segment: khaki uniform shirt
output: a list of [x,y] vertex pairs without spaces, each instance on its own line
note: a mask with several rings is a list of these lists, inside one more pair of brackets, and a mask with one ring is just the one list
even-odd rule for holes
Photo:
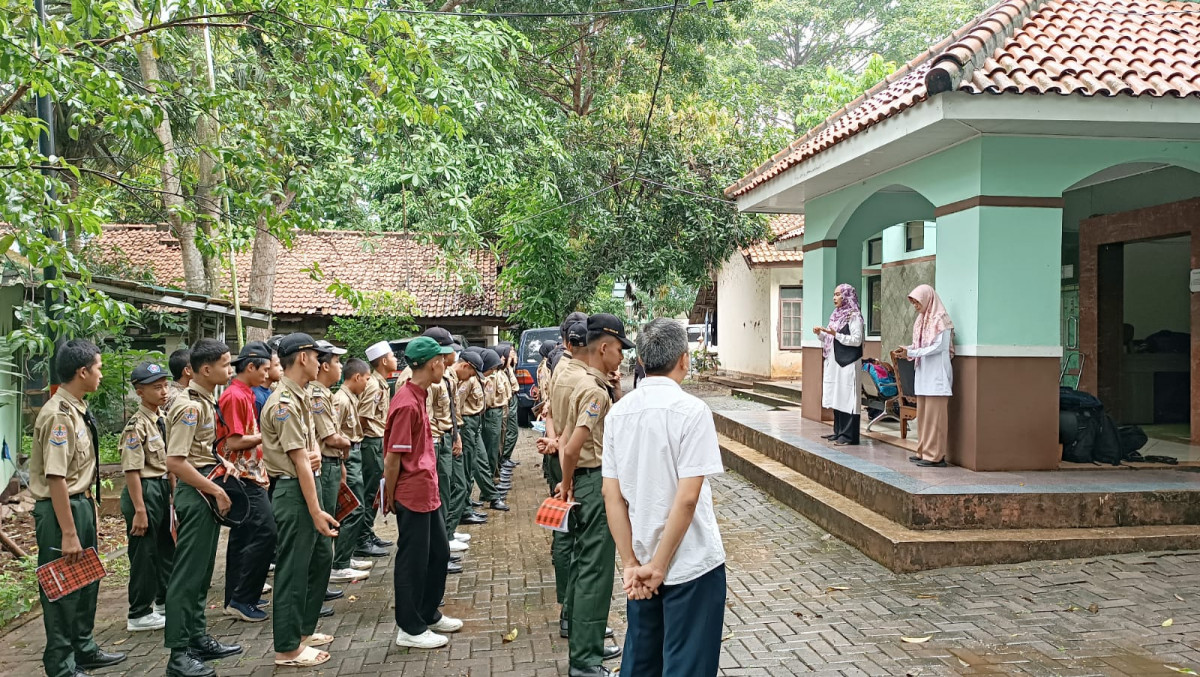
[[294,478],[298,476],[296,468],[287,452],[302,448],[306,453],[317,448],[316,436],[310,405],[304,388],[285,376],[281,381],[281,386],[275,390],[262,408],[261,425],[265,465],[269,476]]
[[387,380],[376,372],[372,372],[367,385],[358,402],[358,414],[362,421],[363,433],[365,437],[375,437],[382,438],[385,428],[389,404]]
[[411,367],[406,366],[398,376],[394,386],[397,391],[406,384],[412,377],[412,371]]
[[308,389],[309,404],[316,437],[322,456],[341,458],[342,450],[327,445],[323,440],[339,432],[338,423],[339,413],[331,391],[318,381],[314,381],[309,384]]
[[478,414],[486,408],[485,391],[480,381],[481,377],[477,375],[461,383],[458,388],[459,398],[458,409],[462,416],[470,416]]
[[564,427],[562,434],[568,437],[579,427],[589,428],[590,434],[581,448],[577,465],[578,469],[601,467],[603,444],[603,426],[605,417],[612,405],[612,400],[606,387],[607,381],[602,373],[589,366],[579,363],[584,369],[571,372],[571,381],[563,381],[556,385],[565,390],[570,388],[568,415],[559,419]]
[[538,395],[538,402],[544,402],[549,399],[550,382],[552,375],[549,366],[549,362],[548,358],[543,358],[537,369]]
[[455,423],[460,428],[463,424],[462,402],[459,396],[459,382],[457,377],[452,369],[447,369],[445,373],[444,382],[447,384],[448,392],[454,399],[454,405]]
[[513,367],[508,367],[505,372],[508,380],[508,388],[509,400],[518,393],[520,389],[520,385],[518,381]]
[[360,419],[358,415],[358,408],[359,398],[343,386],[333,397],[337,415],[336,421],[338,429],[343,436],[350,440],[352,444],[361,442],[363,437],[363,431]]
[[68,495],[83,493],[93,486],[95,478],[95,460],[92,438],[84,416],[87,409],[84,403],[61,386],[39,411],[34,427],[34,436],[29,464],[29,490],[35,500],[50,499],[48,476],[60,476],[66,479]]
[[491,376],[484,378],[482,384],[485,396],[485,407],[489,409],[497,407],[503,406],[503,402],[499,400],[500,395],[499,391],[500,385],[498,378],[498,372],[494,372]]
[[586,367],[583,362],[565,356],[559,362],[551,377],[547,397],[550,403],[549,408],[550,415],[555,421],[555,430],[560,440],[563,445],[573,429],[568,422],[569,406],[573,387],[564,384],[572,383],[578,372],[582,372]]
[[216,437],[215,399],[212,393],[206,391],[193,381],[187,388],[186,393],[176,398],[167,415],[168,438],[167,443],[167,455],[185,458],[188,463],[194,467],[199,468],[215,465],[216,461],[213,455],[213,447]]
[[153,411],[140,404],[138,410],[131,416],[122,433],[121,446],[122,470],[126,472],[140,470],[139,477],[147,479],[161,478],[167,475],[166,458],[166,441],[158,426],[160,415],[158,411]]
[[169,412],[176,398],[187,390],[187,387],[182,385],[177,381],[172,380],[168,382],[168,392],[166,400],[160,410],[165,413]]
[[445,381],[431,384],[427,391],[426,405],[430,423],[432,436],[435,442],[452,430],[453,426],[451,415],[450,397]]

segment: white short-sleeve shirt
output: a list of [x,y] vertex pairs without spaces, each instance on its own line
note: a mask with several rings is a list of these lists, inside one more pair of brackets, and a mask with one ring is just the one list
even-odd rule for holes
[[[680,478],[705,477],[722,473],[723,467],[712,413],[703,401],[687,393],[674,381],[665,377],[647,377],[639,382],[638,387],[615,404],[608,414],[605,423],[602,476],[619,481],[622,494],[628,503],[634,554],[643,565],[649,562],[659,546]],[[725,563],[725,553],[716,520],[709,483],[705,479],[692,521],[666,572],[664,585],[678,585],[698,578]]]

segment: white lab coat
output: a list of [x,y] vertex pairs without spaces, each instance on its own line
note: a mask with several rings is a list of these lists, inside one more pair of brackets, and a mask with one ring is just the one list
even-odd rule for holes
[[915,381],[912,394],[916,396],[952,396],[953,376],[950,350],[952,339],[952,330],[946,330],[939,334],[931,345],[923,348],[907,347],[909,355],[915,360]]
[[[839,365],[832,354],[824,361],[822,403],[822,407],[852,414],[859,412],[860,398],[859,371],[861,367],[861,359],[844,367]],[[854,316],[849,323],[849,335],[840,333],[834,335],[834,340],[848,346],[856,347],[863,345],[864,335],[862,316]]]

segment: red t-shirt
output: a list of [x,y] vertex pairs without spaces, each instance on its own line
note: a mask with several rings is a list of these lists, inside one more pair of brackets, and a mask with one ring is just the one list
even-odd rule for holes
[[221,395],[218,404],[224,424],[219,419],[217,424],[218,446],[217,450],[220,455],[231,462],[237,470],[237,476],[254,482],[265,488],[270,485],[263,461],[261,446],[235,452],[226,450],[224,440],[230,435],[239,435],[246,436],[258,434],[259,430],[257,421],[254,391],[242,381],[234,379]]
[[439,487],[436,469],[436,456],[426,406],[427,392],[410,381],[397,391],[390,404],[383,441],[385,454],[401,454],[401,467],[394,495],[395,500],[410,511],[422,513],[432,512],[440,507]]

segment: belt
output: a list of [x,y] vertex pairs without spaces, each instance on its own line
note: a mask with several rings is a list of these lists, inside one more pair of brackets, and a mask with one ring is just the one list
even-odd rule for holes
[[589,474],[600,471],[602,467],[596,467],[592,468],[577,468],[574,472],[574,476],[577,477]]
[[[85,499],[90,500],[92,499],[92,490],[89,488],[88,490],[74,494],[69,495],[69,500]],[[49,501],[52,499],[48,498],[46,499],[40,499],[42,500]]]
[[342,461],[341,457],[322,456],[322,464],[340,464]]
[[500,406],[490,407],[487,409],[488,411],[499,410],[505,408],[505,404]]
[[168,475],[163,475],[159,477],[139,478],[143,481],[152,480],[159,481],[163,481],[168,479]]

